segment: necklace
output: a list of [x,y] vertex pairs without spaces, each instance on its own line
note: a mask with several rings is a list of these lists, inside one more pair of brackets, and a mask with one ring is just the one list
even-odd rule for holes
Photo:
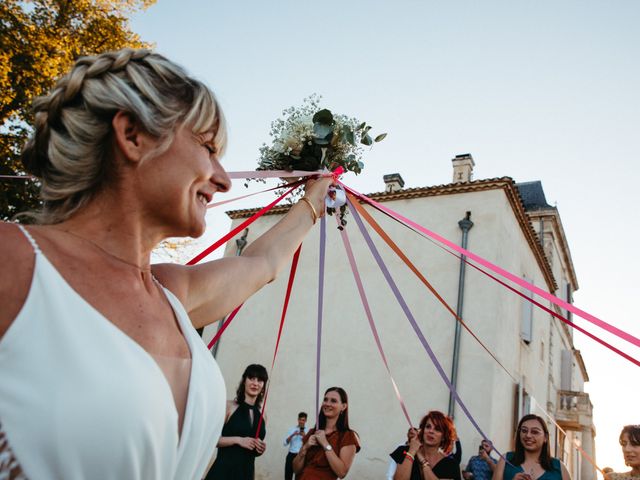
[[139,271],[144,274],[150,274],[155,282],[156,281],[155,276],[152,275],[150,265],[146,267],[141,267],[138,265],[123,259],[118,256],[113,254],[95,242],[89,239],[79,235],[69,230],[66,230],[54,228],[56,230],[60,231],[64,233],[72,236],[86,243],[99,250],[110,258],[135,269]]

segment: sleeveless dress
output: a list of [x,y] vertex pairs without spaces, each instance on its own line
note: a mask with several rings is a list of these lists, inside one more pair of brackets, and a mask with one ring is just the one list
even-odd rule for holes
[[[246,449],[237,445],[219,448],[216,459],[205,480],[254,480],[255,464],[256,451]],[[229,418],[222,430],[222,437],[229,437],[237,436],[254,438],[256,433],[260,417],[260,409],[256,406],[241,402]],[[260,430],[259,438],[264,439],[266,432],[264,418]],[[250,412],[253,412],[253,422],[251,421]]]
[[[337,480],[338,477],[332,469],[327,459],[325,450],[319,444],[308,448],[303,469],[296,479],[303,480]],[[341,449],[346,446],[354,445],[356,448],[356,453],[360,451],[360,442],[355,432],[351,430],[345,431],[334,431],[327,435],[327,440],[336,454],[340,454]],[[303,443],[307,442],[317,429],[313,428],[304,436]]]
[[26,229],[21,227],[35,250],[35,263],[29,292],[22,309],[0,341],[0,424],[10,449],[26,477],[32,480],[65,479],[200,480],[208,465],[220,435],[226,406],[225,385],[218,366],[193,327],[183,306],[169,290],[164,290],[191,352],[191,364],[182,431],[179,435],[178,414],[171,389],[163,372],[152,356],[75,292],[40,250]]
[[[556,458],[551,458],[552,470],[545,470],[544,474],[533,480],[562,480],[562,470],[560,461]],[[511,463],[513,460],[514,452],[508,452],[505,457],[508,463],[505,463],[505,467],[504,471],[503,480],[512,480],[516,473],[524,472],[524,469],[520,466],[515,466]]]

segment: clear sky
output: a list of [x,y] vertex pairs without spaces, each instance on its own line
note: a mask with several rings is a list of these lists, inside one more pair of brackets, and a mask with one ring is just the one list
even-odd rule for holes
[[[162,0],[132,21],[133,30],[215,89],[230,124],[230,146],[223,162],[228,170],[255,169],[259,146],[268,140],[269,124],[286,107],[300,104],[303,98],[314,92],[323,95],[324,106],[369,122],[376,132],[389,132],[388,138],[366,154],[363,174],[344,181],[364,193],[383,190],[382,175],[399,171],[410,188],[451,182],[451,158],[460,153],[471,153],[476,161],[475,179],[509,176],[518,182],[541,180],[549,203],[558,207],[570,246],[580,288],[573,299],[579,307],[639,337],[637,300],[640,296],[636,248],[640,235],[637,213],[640,170],[640,4],[637,0],[465,1],[395,0],[264,1]],[[623,424],[640,423],[640,370],[577,332],[574,341],[583,354],[591,380],[586,387],[594,403],[598,464],[626,471],[616,439]],[[216,214],[207,238],[216,238],[229,229],[225,218]],[[617,345],[639,359],[640,350],[618,341]],[[255,199],[229,208],[253,207],[263,201]],[[230,197],[246,193],[239,181]],[[600,335],[596,329],[583,321],[581,325]]]

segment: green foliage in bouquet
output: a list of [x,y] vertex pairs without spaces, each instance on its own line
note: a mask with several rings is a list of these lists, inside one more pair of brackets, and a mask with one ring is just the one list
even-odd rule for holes
[[283,117],[272,122],[270,135],[273,139],[272,145],[263,145],[260,149],[260,154],[258,170],[295,170],[314,171],[326,168],[332,171],[339,166],[358,175],[364,167],[362,156],[365,146],[372,146],[374,142],[380,142],[387,136],[386,132],[373,138],[370,132],[372,127],[354,118],[333,114],[329,109],[320,109],[321,96],[312,95],[305,99],[302,106],[288,108],[283,111]]

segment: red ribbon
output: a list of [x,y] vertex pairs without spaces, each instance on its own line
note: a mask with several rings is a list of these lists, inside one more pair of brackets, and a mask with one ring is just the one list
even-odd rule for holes
[[232,312],[224,321],[222,325],[216,333],[215,335],[208,345],[209,351],[213,346],[217,342],[228,326],[235,317],[240,309],[244,304],[240,304],[239,306],[235,308]]
[[234,229],[190,260],[186,265],[195,265],[215,250],[221,245],[225,243],[256,220],[282,200],[286,196],[299,186],[301,182],[296,182],[291,188],[282,195],[249,218],[243,222]]
[[[281,337],[291,294],[302,246],[302,243],[296,251],[293,257],[284,303],[282,311],[278,333],[269,376],[271,377],[273,371]],[[262,425],[268,397],[269,389],[267,385],[266,389],[260,417],[255,436],[255,438],[258,438],[261,426]]]

